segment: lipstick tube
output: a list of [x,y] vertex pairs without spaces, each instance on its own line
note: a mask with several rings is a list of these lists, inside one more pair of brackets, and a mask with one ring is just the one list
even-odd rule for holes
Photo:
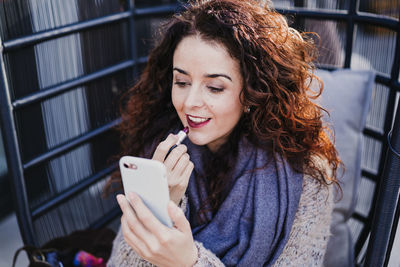
[[183,142],[183,141],[186,137],[189,131],[189,128],[186,126],[184,129],[179,131],[177,135],[178,135],[178,140],[169,150],[166,155],[164,159],[165,160],[174,148],[175,148]]

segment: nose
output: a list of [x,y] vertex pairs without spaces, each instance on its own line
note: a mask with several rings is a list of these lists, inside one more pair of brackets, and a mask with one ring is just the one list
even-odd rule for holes
[[186,108],[202,107],[204,104],[204,102],[202,92],[201,85],[199,85],[193,84],[189,90],[188,91],[184,104]]

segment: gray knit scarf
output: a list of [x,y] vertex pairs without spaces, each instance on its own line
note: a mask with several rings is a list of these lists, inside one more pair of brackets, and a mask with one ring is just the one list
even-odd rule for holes
[[202,153],[210,153],[206,148],[192,144],[189,140],[184,140],[195,167],[190,179],[187,191],[188,197],[188,207],[186,215],[191,225],[194,239],[203,243],[205,247],[217,255],[226,266],[269,266],[273,264],[282,252],[288,240],[290,231],[292,226],[302,190],[302,184],[303,174],[296,172],[283,160],[272,160],[265,151],[255,147],[243,137],[239,145],[237,162],[233,172],[232,188],[218,210],[213,216],[211,212],[206,213],[211,220],[207,223],[200,223],[197,213],[207,195],[202,167]]

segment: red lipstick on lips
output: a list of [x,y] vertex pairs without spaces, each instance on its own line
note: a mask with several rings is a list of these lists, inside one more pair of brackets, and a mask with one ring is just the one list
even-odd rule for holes
[[[190,127],[195,128],[199,128],[205,126],[210,120],[211,119],[207,119],[206,121],[200,123],[196,123],[191,120],[190,121],[189,115],[186,114],[186,118],[188,123]],[[193,115],[192,117],[194,117]]]

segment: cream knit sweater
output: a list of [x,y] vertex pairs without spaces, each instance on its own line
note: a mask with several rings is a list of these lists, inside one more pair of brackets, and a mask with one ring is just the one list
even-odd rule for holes
[[[333,197],[332,186],[327,187],[320,187],[319,183],[314,179],[308,176],[304,176],[303,183],[303,191],[300,198],[299,205],[291,231],[289,239],[282,253],[273,266],[322,266],[323,259],[330,233],[330,228],[331,214],[333,206]],[[154,265],[140,258],[124,240],[120,229],[114,241],[111,256],[107,264],[108,267],[126,267],[130,266],[149,267]],[[224,266],[217,256],[203,246],[202,243],[195,241],[197,247],[199,252],[199,256],[195,266]],[[186,201],[183,201],[182,209],[186,210]]]

